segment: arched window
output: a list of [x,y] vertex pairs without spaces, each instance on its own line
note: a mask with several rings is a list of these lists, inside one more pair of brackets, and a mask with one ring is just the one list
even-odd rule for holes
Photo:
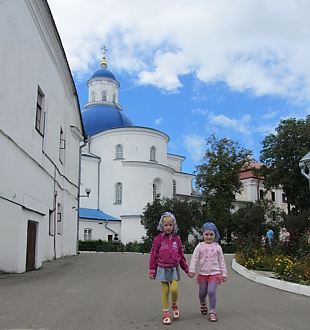
[[107,94],[106,90],[103,90],[101,93],[101,99],[102,101],[106,101],[107,99]]
[[117,144],[119,145],[116,145],[116,159],[123,159],[123,146],[121,144]]
[[116,95],[117,94],[113,93],[112,98],[112,99],[115,104],[116,100]]
[[157,186],[154,182],[153,184],[153,201],[155,201],[157,196]]
[[91,94],[91,100],[93,103],[96,99],[96,94],[94,90]]
[[116,183],[115,188],[115,203],[117,204],[121,204],[122,202],[122,183],[118,183],[120,182]]
[[150,149],[150,161],[156,161],[156,147],[154,146],[153,145]]
[[176,194],[176,180],[173,180],[173,193]]
[[162,191],[162,186],[163,186],[162,182],[160,178],[155,178],[153,181],[153,183],[152,188],[153,188],[152,192],[153,202],[157,197],[158,199],[161,195]]

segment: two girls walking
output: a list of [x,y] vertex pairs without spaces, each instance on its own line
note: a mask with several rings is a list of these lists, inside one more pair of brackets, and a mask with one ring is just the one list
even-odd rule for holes
[[191,259],[190,266],[187,265],[181,240],[176,234],[178,228],[176,220],[173,214],[169,212],[165,212],[161,217],[157,229],[161,232],[154,240],[152,246],[149,263],[149,278],[161,281],[162,290],[163,324],[167,325],[171,324],[169,297],[171,293],[171,303],[172,319],[177,320],[180,316],[177,300],[178,302],[178,282],[180,279],[179,266],[191,278],[195,276],[195,271],[196,263],[199,262],[199,273],[197,279],[199,290],[200,312],[207,315],[208,309],[206,300],[207,294],[209,297],[209,320],[213,322],[217,321],[217,316],[215,311],[216,303],[216,291],[218,284],[227,280],[227,272],[222,249],[218,243],[219,239],[219,234],[215,225],[211,222],[205,223],[202,228],[203,241],[196,246]]

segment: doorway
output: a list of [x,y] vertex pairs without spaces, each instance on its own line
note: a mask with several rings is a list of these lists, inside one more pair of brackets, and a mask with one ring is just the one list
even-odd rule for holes
[[27,244],[26,263],[26,271],[30,271],[35,269],[36,249],[37,226],[37,223],[29,220],[28,222],[27,235]]

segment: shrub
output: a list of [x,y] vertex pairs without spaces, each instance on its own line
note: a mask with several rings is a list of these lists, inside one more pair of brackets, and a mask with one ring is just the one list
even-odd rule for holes
[[135,242],[130,242],[125,245],[120,241],[104,241],[100,239],[98,240],[93,240],[79,241],[79,251],[83,251],[106,252],[130,252],[145,253],[150,252],[150,246],[148,242],[141,242],[133,241]]

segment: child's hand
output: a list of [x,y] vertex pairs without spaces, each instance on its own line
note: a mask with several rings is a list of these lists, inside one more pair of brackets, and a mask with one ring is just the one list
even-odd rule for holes
[[189,272],[188,275],[191,279],[192,278],[195,276],[195,273],[191,272]]
[[227,278],[228,277],[222,277],[222,282],[226,282]]
[[149,274],[149,278],[154,280],[155,276],[155,274]]

